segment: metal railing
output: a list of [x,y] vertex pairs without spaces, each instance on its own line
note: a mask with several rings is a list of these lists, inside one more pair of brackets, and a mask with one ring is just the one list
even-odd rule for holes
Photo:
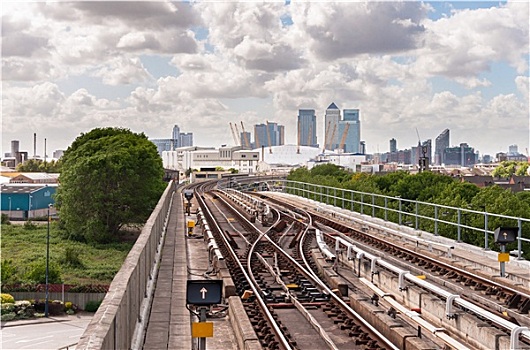
[[[502,221],[504,226],[510,225],[518,228],[516,256],[519,261],[523,259],[522,242],[530,243],[529,235],[523,238],[523,224],[530,224],[530,219],[487,212],[486,205],[479,210],[472,208],[462,208],[407,199],[366,192],[351,190],[289,180],[275,179],[275,183],[281,182],[281,191],[307,198],[323,203],[350,210],[374,217],[378,217],[387,221],[391,221],[417,229],[433,233],[434,235],[455,236],[457,242],[474,240],[477,234],[483,236],[483,249],[490,250],[490,241],[495,231],[490,228],[492,223]],[[470,224],[470,216],[474,223],[480,222],[479,226]]]

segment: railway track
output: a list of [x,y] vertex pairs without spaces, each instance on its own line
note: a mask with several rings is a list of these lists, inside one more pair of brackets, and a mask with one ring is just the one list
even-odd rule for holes
[[[406,290],[412,283],[424,288],[427,284],[414,276],[428,274],[433,277],[428,279],[438,280],[443,287],[433,287],[428,289],[429,293],[439,292],[439,296],[448,299],[446,317],[453,320],[461,313],[474,314],[479,320],[497,328],[511,337],[512,348],[520,345],[526,347],[519,340],[527,344],[530,338],[527,327],[530,323],[528,312],[530,305],[530,296],[527,290],[495,281],[479,274],[455,267],[437,256],[430,255],[411,249],[404,248],[402,242],[397,243],[388,237],[382,238],[354,228],[336,219],[312,211],[311,216],[316,226],[327,232],[323,237],[325,244],[334,248],[328,250],[328,254],[332,255],[337,251],[348,251],[348,260],[353,260],[358,256],[359,268],[362,260],[369,260],[371,264],[371,274],[378,273],[378,269],[393,270],[398,273],[400,291]],[[266,198],[269,203],[293,210],[300,210],[300,204],[288,203],[283,199]],[[383,264],[379,257],[383,258],[402,268],[389,269],[387,265]],[[359,257],[360,248],[354,251],[353,247],[362,247],[363,254]],[[262,200],[266,196],[262,194]]]
[[336,295],[303,264],[305,259],[306,266],[313,236],[307,234],[307,229],[311,223],[311,217],[306,214],[306,220],[277,211],[267,213],[274,220],[270,227],[262,225],[264,221],[255,221],[257,215],[245,201],[232,198],[226,193],[212,190],[206,187],[196,189],[202,212],[205,216],[218,244],[235,284],[237,295],[242,296],[245,308],[264,349],[312,349],[316,348],[343,349],[398,349],[393,344],[368,323],[358,316],[341,297]]

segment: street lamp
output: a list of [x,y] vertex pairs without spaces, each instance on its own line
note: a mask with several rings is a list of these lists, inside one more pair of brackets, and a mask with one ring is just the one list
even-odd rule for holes
[[45,280],[45,317],[48,317],[49,313],[48,314],[49,296],[49,249],[50,227],[50,209],[52,206],[51,202],[48,206],[47,217],[47,228],[46,249],[46,259]]

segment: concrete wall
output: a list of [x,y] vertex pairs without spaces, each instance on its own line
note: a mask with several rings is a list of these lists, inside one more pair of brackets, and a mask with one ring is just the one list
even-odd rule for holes
[[121,268],[114,278],[104,299],[81,338],[75,349],[130,349],[135,328],[140,316],[140,307],[143,301],[147,296],[147,285],[152,273],[156,251],[166,226],[171,200],[176,186],[171,182],[166,189],[143,229]]

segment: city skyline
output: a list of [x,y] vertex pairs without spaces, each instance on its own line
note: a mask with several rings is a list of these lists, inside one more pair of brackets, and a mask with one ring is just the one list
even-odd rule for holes
[[200,3],[134,2],[4,3],[2,9],[2,80],[2,155],[10,150],[10,140],[19,140],[21,149],[33,154],[33,133],[38,134],[37,153],[42,155],[45,137],[48,155],[57,149],[66,149],[79,135],[97,127],[115,126],[143,132],[150,138],[168,138],[167,126],[176,124],[193,134],[195,145],[218,146],[232,143],[229,123],[243,122],[249,126],[273,120],[285,127],[285,144],[297,144],[297,117],[299,109],[314,109],[317,120],[317,144],[324,144],[324,115],[330,103],[360,110],[361,140],[366,142],[367,153],[387,152],[389,139],[395,138],[400,149],[418,144],[417,129],[422,141],[434,138],[446,128],[451,130],[451,146],[465,142],[483,154],[505,153],[510,145],[517,144],[522,154],[529,147],[528,48],[529,6],[528,2],[418,2],[262,3]]

